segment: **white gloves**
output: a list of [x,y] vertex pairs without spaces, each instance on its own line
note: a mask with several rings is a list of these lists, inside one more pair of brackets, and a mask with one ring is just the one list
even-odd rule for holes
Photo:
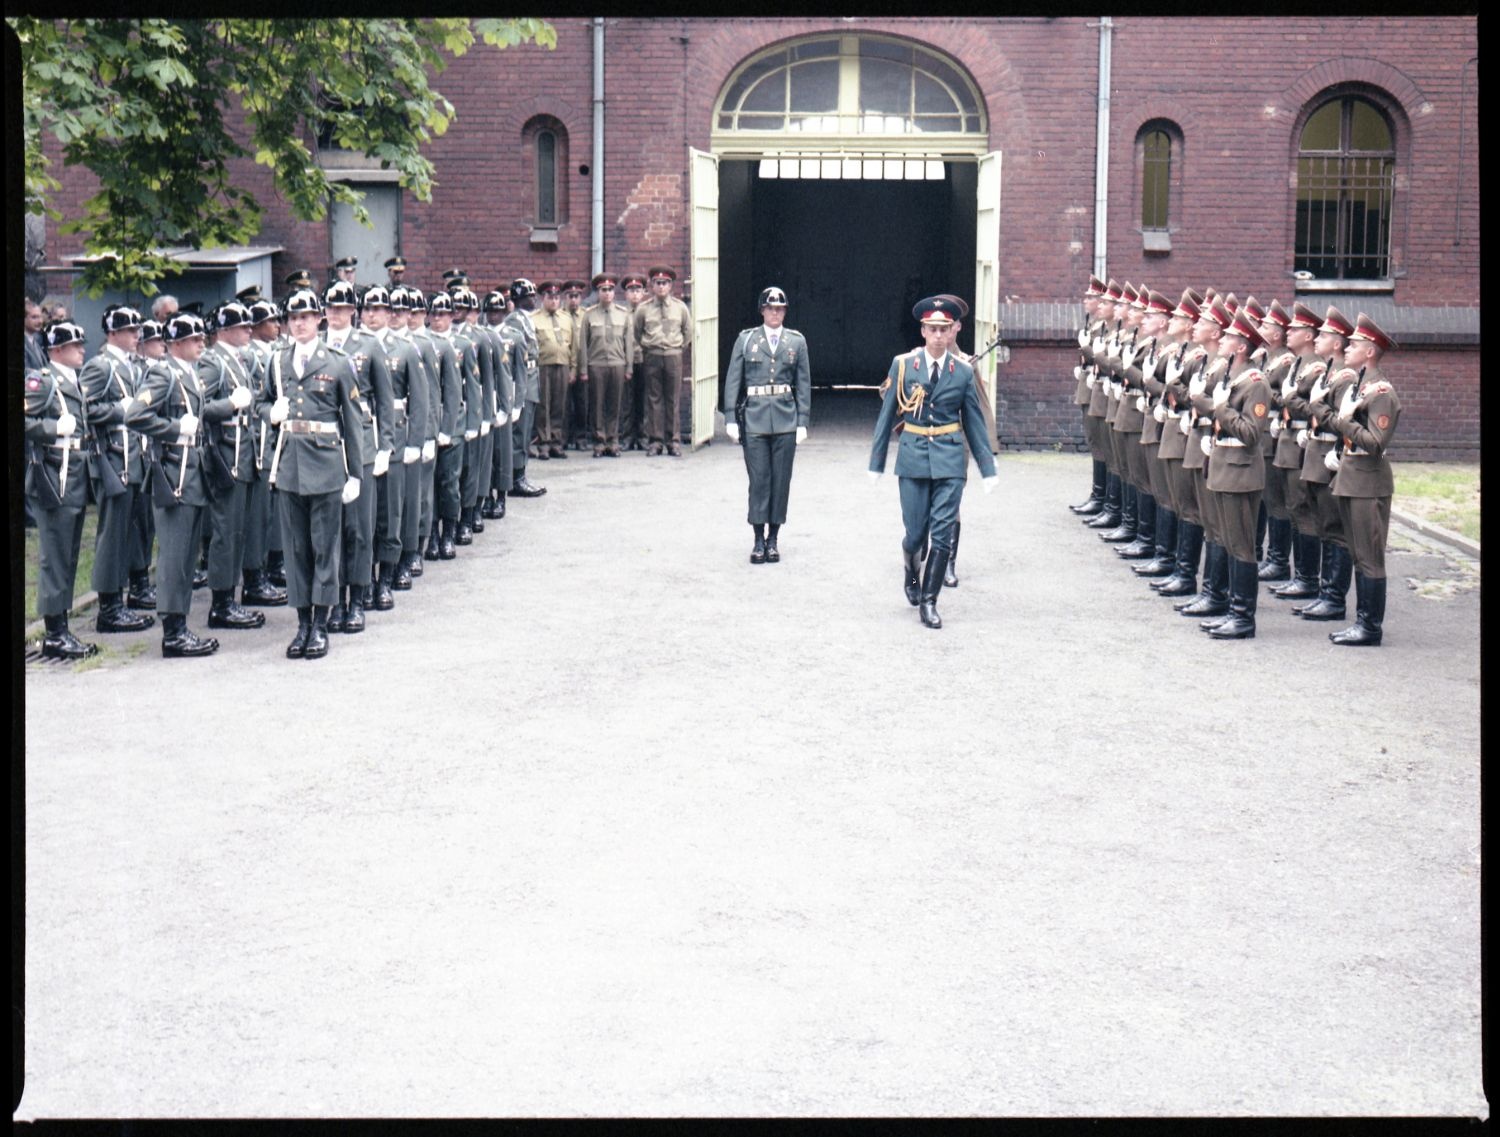
[[481,437],[487,436],[489,433],[492,427],[491,421],[487,419],[481,421],[478,432]]
[[199,420],[198,416],[189,411],[183,415],[179,421],[179,433],[184,437],[190,437],[196,434],[198,428]]
[[439,448],[445,448],[452,445],[452,438],[448,435],[440,431],[437,435],[436,441]]
[[423,461],[430,461],[435,458],[436,450],[436,446],[434,441],[429,439],[425,441],[421,449],[421,456]]
[[1298,446],[1305,449],[1308,441],[1308,432],[1306,428],[1300,428],[1296,434],[1296,441]]
[[1082,381],[1085,379],[1084,370],[1082,365],[1075,365],[1074,370],[1075,380]]
[[1295,395],[1296,387],[1296,381],[1289,375],[1283,381],[1281,385],[1281,397],[1283,401],[1291,399]]
[[479,435],[479,431],[476,429],[470,429],[464,431],[463,437],[465,441],[474,441]]
[[1314,382],[1309,395],[1309,402],[1318,402],[1322,400],[1323,395],[1327,392],[1328,388],[1324,383],[1324,376],[1320,375]]
[[1215,387],[1212,397],[1212,402],[1215,409],[1222,407],[1227,404],[1230,394],[1230,390],[1228,386],[1224,384],[1220,384]]
[[1085,384],[1087,389],[1092,391],[1095,385],[1096,377],[1095,372],[1091,369],[1085,377]]
[[866,472],[869,480],[873,483],[878,482],[883,475],[883,471],[867,470]]
[[985,494],[988,495],[992,493],[998,484],[998,475],[992,475],[982,479],[982,487]]
[[725,427],[727,436],[731,442],[739,442],[740,438],[740,430],[737,422],[728,422]]
[[1269,432],[1272,437],[1278,437],[1284,428],[1283,424],[1280,418],[1274,417],[1270,419],[1268,427]]
[[289,401],[284,395],[273,402],[270,412],[270,420],[273,425],[281,424],[289,415]]
[[252,398],[249,388],[242,386],[236,386],[230,391],[229,401],[234,410],[239,411],[243,410],[250,405]]
[[1124,350],[1120,357],[1122,366],[1122,370],[1128,370],[1133,364],[1138,354],[1138,349],[1133,345]]
[[402,464],[413,464],[420,460],[422,453],[421,448],[407,445],[403,448],[402,459]]
[[361,488],[360,481],[357,477],[350,477],[347,480],[342,492],[341,497],[343,504],[349,504],[355,501],[359,497]]
[[798,426],[796,429],[796,436],[795,441],[798,445],[808,437],[808,429],[804,426]]
[[1341,401],[1338,413],[1339,417],[1344,418],[1351,417],[1357,405],[1358,400],[1354,384],[1351,384],[1346,390]]
[[497,427],[502,427],[506,425],[509,420],[509,416],[506,411],[502,411],[497,412],[494,418],[494,425]]
[[1329,450],[1325,456],[1324,461],[1325,466],[1329,471],[1336,472],[1339,470],[1341,461],[1338,449],[1336,447]]
[[1191,412],[1183,412],[1178,421],[1180,432],[1185,435],[1189,435],[1191,428]]
[[378,477],[386,474],[388,470],[391,454],[390,450],[381,449],[376,452],[373,464],[373,474]]
[[119,401],[119,409],[122,416],[128,416],[131,412],[136,404],[137,400],[130,396],[126,396]]
[[1200,437],[1200,445],[1202,452],[1206,455],[1210,455],[1213,447],[1212,438],[1207,433]]
[[58,438],[63,438],[71,437],[77,429],[77,418],[69,412],[65,411],[57,418],[56,433]]
[[1167,416],[1167,410],[1165,404],[1159,402],[1153,409],[1152,416],[1157,423],[1165,423]]
[[1166,383],[1171,384],[1177,382],[1182,373],[1182,367],[1178,357],[1171,360],[1167,363],[1166,376]]
[[1142,394],[1137,396],[1136,395],[1135,404],[1137,411],[1145,413],[1146,405],[1146,396]]

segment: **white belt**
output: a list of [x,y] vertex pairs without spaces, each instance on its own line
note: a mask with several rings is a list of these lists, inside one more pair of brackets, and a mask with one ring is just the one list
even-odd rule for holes
[[1213,424],[1213,420],[1212,416],[1199,416],[1194,420],[1193,425],[1200,428],[1207,427]]
[[1289,429],[1305,429],[1308,425],[1308,420],[1294,420],[1290,420]]
[[294,420],[288,419],[282,423],[288,433],[327,434],[337,434],[340,430],[340,423],[298,419]]
[[82,440],[77,435],[56,440],[50,444],[53,448],[71,450],[80,450],[82,447]]
[[749,386],[745,389],[747,396],[768,396],[784,394],[791,392],[791,386],[787,384],[769,384],[771,385]]
[[1310,439],[1322,442],[1337,442],[1341,438],[1338,434],[1330,432],[1314,432],[1310,435]]
[[1243,448],[1246,444],[1241,440],[1234,438],[1219,437],[1215,439],[1215,445],[1223,447],[1238,447]]
[[407,400],[404,398],[392,399],[392,406],[397,410],[405,411],[407,406]]
[[1351,448],[1344,451],[1345,456],[1373,456],[1371,452],[1363,448]]

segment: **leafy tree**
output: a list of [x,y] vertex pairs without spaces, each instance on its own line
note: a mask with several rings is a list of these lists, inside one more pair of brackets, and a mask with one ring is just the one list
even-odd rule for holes
[[157,280],[183,267],[157,251],[164,246],[212,247],[246,242],[259,232],[262,210],[254,196],[232,183],[230,163],[247,155],[272,169],[275,188],[301,220],[321,219],[333,200],[348,203],[361,223],[370,223],[359,192],[346,183],[330,181],[308,147],[318,139],[381,160],[419,200],[430,200],[435,170],[421,146],[447,129],[456,111],[429,81],[478,40],[501,49],[526,43],[555,48],[555,29],[538,19],[66,19],[7,18],[21,44],[27,210],[61,219],[49,199],[60,187],[42,150],[47,131],[61,143],[64,162],[92,170],[100,189],[61,230],[85,235],[85,251],[108,256],[86,267],[78,287],[95,296],[107,288],[155,293]]

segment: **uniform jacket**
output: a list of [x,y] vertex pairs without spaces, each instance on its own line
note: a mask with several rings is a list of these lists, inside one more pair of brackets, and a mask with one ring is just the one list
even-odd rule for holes
[[[761,325],[742,331],[737,337],[725,375],[723,410],[727,420],[737,421],[736,409],[744,401],[743,430],[755,434],[776,434],[794,432],[797,427],[809,425],[811,398],[810,363],[806,339],[798,330],[782,327],[776,349],[772,352],[765,327]],[[789,388],[783,393],[747,395],[747,388],[782,385]]]
[[1094,327],[1097,323],[1086,316],[1084,322],[1076,336],[1081,351],[1079,372],[1076,378],[1074,397],[1075,404],[1086,407],[1090,401],[1092,392],[1087,383],[1087,372],[1092,364],[1092,357],[1089,349],[1091,343]]
[[507,314],[501,326],[509,328],[521,341],[525,357],[524,386],[520,374],[515,375],[517,384],[523,388],[524,401],[534,403],[540,400],[538,341],[535,329],[533,314],[519,308]]
[[[154,362],[144,376],[137,400],[126,417],[127,426],[155,439],[154,456],[159,462],[153,477],[164,478],[163,492],[171,490],[171,498],[162,498],[169,509],[178,506],[200,507],[208,504],[209,492],[202,470],[201,450],[207,441],[205,415],[209,400],[196,367],[169,355]],[[180,439],[180,420],[189,411],[200,420],[191,445],[183,445]],[[227,400],[222,400],[223,409],[228,409]]]
[[[81,382],[69,379],[59,368],[49,362],[44,368],[27,372],[24,383],[24,428],[28,454],[25,488],[29,499],[50,505],[53,499],[61,497],[60,507],[81,510],[87,505],[88,477],[84,457],[91,440],[91,429],[88,422],[88,403]],[[57,436],[57,421],[64,408],[78,421],[72,437],[77,447]],[[67,450],[68,476],[66,486],[60,483],[65,446]],[[37,478],[46,478],[47,486],[36,485]]]
[[[1186,354],[1187,364],[1183,377],[1187,384],[1186,398],[1178,400],[1184,417],[1179,420],[1179,430],[1183,421],[1187,424],[1183,463],[1185,470],[1204,470],[1208,461],[1201,448],[1201,441],[1205,434],[1211,434],[1211,400],[1212,389],[1227,371],[1229,365],[1227,360],[1210,354],[1202,345],[1193,344]],[[1193,388],[1201,383],[1203,390],[1199,395],[1192,395]]]
[[[210,425],[208,444],[216,446],[237,481],[253,481],[256,474],[256,447],[252,421],[254,417],[253,404],[260,391],[251,367],[240,352],[225,343],[216,343],[200,356],[197,369],[207,400],[205,418]],[[230,393],[239,386],[251,391],[252,401],[244,411],[235,411],[229,401]]]
[[126,485],[141,486],[144,481],[148,443],[145,437],[126,428],[121,403],[125,397],[134,396],[140,384],[142,374],[134,357],[125,359],[106,348],[89,360],[78,375],[87,398],[101,461],[108,461]]
[[271,362],[271,380],[256,411],[269,423],[270,408],[279,393],[289,400],[290,410],[286,422],[307,421],[339,424],[337,433],[295,433],[289,428],[273,427],[278,435],[275,486],[280,491],[308,495],[342,491],[347,477],[358,477],[363,466],[363,416],[356,397],[357,383],[353,361],[346,353],[317,340],[302,378],[298,380],[293,363],[295,346],[285,347]]
[[359,328],[351,328],[341,347],[354,365],[356,380],[356,394],[362,422],[361,442],[363,459],[367,465],[373,463],[378,449],[391,453],[395,448],[393,390],[385,350],[373,333]]
[[434,440],[439,432],[452,438],[460,431],[460,406],[463,396],[462,382],[456,356],[451,345],[428,329],[411,331],[412,341],[422,355],[429,381],[429,433],[425,436]]
[[634,346],[632,315],[625,306],[615,303],[606,305],[601,302],[584,310],[580,323],[580,353],[584,367],[621,366],[628,370],[631,365]]
[[685,303],[674,295],[661,300],[653,297],[645,300],[636,308],[634,315],[635,334],[645,354],[680,355],[691,338],[692,326],[689,310]]
[[560,309],[552,312],[544,310],[535,313],[533,317],[538,348],[539,364],[545,366],[564,366],[568,368],[570,376],[575,373],[577,351],[574,339],[574,323],[571,316]]
[[1393,493],[1393,472],[1386,452],[1399,420],[1401,407],[1394,389],[1374,364],[1363,369],[1363,375],[1356,392],[1356,402],[1352,414],[1346,417],[1336,412],[1329,425],[1342,436],[1340,464],[1331,486],[1334,495],[1342,497],[1373,498],[1390,497]]
[[[1347,389],[1358,384],[1360,380],[1359,372],[1329,360],[1327,373],[1312,385],[1308,398],[1309,434],[1302,460],[1301,481],[1319,484],[1330,484],[1334,475],[1325,464],[1326,454],[1336,447],[1342,448],[1339,437],[1329,424]],[[1332,435],[1331,439],[1319,438],[1314,435]],[[1312,425],[1313,421],[1317,423],[1316,431]]]
[[[934,436],[920,435],[906,429],[901,432],[895,469],[897,477],[928,478],[966,478],[968,452],[972,452],[984,478],[995,474],[995,459],[986,433],[984,413],[972,367],[949,352],[941,364],[941,373],[934,376],[932,362],[924,348],[895,357],[887,374],[891,381],[883,399],[868,468],[876,473],[884,471],[891,433],[897,421],[907,425],[934,426],[961,423],[961,430]],[[910,402],[922,390],[922,404],[913,412],[900,412],[897,399]]]
[[1160,427],[1160,440],[1157,453],[1161,459],[1180,460],[1184,457],[1186,438],[1180,428],[1178,416],[1172,405],[1172,400],[1185,397],[1182,371],[1183,361],[1192,345],[1187,341],[1172,343],[1163,351],[1153,380],[1147,380],[1147,392],[1154,392],[1156,402],[1166,406],[1166,416]]
[[1303,452],[1297,441],[1298,431],[1306,427],[1308,412],[1307,394],[1313,383],[1326,369],[1326,364],[1309,349],[1305,354],[1294,354],[1286,366],[1268,379],[1279,393],[1278,401],[1283,428],[1276,440],[1273,462],[1274,467],[1280,469],[1299,469],[1302,464]]
[[519,412],[518,396],[524,400],[526,368],[526,357],[524,341],[514,328],[503,321],[499,324],[488,325],[487,330],[494,340],[497,350],[497,363],[496,380],[498,409],[505,412],[513,420]]
[[466,330],[467,326],[455,322],[446,337],[438,336],[439,342],[445,342],[452,349],[462,385],[462,399],[461,416],[455,432],[450,432],[456,438],[470,431],[478,431],[484,411],[484,380],[477,342]]
[[[393,451],[409,446],[418,447],[422,446],[428,414],[429,386],[420,354],[410,342],[387,328],[374,336],[385,358],[386,371],[389,376],[393,403],[391,413],[391,444]],[[394,402],[402,402],[404,406],[396,407]]]
[[1264,490],[1266,474],[1261,446],[1270,413],[1270,388],[1260,368],[1246,362],[1231,371],[1228,401],[1211,412],[1213,420],[1212,432],[1213,444],[1208,463],[1207,487],[1214,492],[1244,493]]

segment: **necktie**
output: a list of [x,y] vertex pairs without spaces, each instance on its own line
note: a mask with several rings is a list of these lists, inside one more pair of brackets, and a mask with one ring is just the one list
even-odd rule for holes
[[294,370],[296,375],[299,379],[303,376],[306,366],[308,357],[305,353],[299,352],[294,356]]
[[774,333],[769,338],[770,349],[773,353],[776,351],[779,341],[779,335]]

